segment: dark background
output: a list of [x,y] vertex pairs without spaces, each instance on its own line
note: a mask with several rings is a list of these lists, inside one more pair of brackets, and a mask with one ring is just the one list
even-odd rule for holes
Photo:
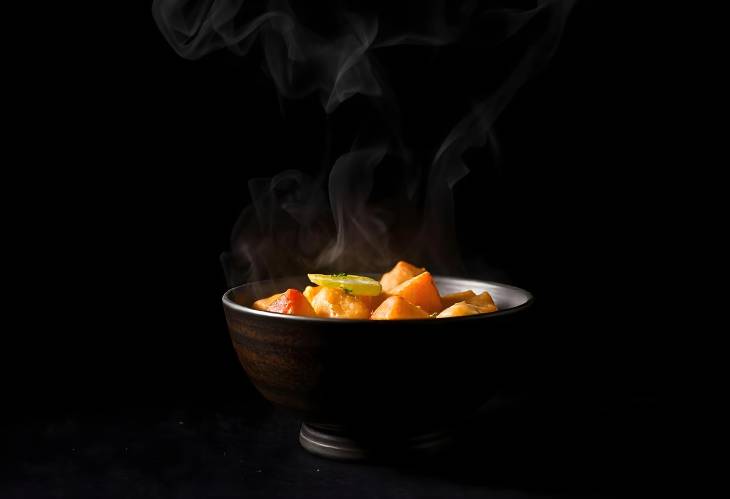
[[[218,256],[228,248],[231,228],[248,200],[246,181],[253,176],[269,176],[287,168],[309,169],[321,166],[323,114],[315,98],[281,103],[257,56],[242,59],[223,51],[193,62],[177,57],[148,18],[119,58],[89,53],[86,77],[69,85],[69,100],[58,108],[85,122],[82,126],[54,126],[45,154],[56,152],[79,165],[60,167],[46,177],[42,187],[55,195],[33,224],[34,285],[42,288],[43,309],[22,309],[34,331],[17,339],[22,355],[8,354],[3,437],[7,441],[2,485],[11,496],[84,495],[331,497],[469,497],[515,489],[527,493],[630,496],[666,486],[671,440],[666,435],[673,412],[663,405],[661,394],[673,388],[668,338],[661,328],[663,297],[647,301],[645,292],[664,288],[658,261],[665,220],[656,172],[657,90],[644,56],[649,51],[617,12],[596,2],[579,2],[570,17],[561,46],[548,68],[523,87],[495,125],[501,153],[498,169],[474,154],[471,174],[456,187],[458,231],[465,254],[482,257],[498,278],[531,290],[537,298],[532,317],[533,332],[499,398],[483,411],[457,458],[423,465],[348,465],[318,460],[297,447],[297,422],[262,401],[238,364],[226,331],[220,297],[227,287]],[[401,81],[417,89],[423,77],[416,52]],[[461,89],[444,71],[443,88]],[[437,101],[432,112],[448,114]],[[54,125],[65,121],[52,112]]]

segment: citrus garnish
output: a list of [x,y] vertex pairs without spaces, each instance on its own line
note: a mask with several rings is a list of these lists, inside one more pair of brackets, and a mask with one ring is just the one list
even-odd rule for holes
[[334,288],[340,288],[354,295],[367,296],[378,296],[381,292],[381,286],[379,282],[369,277],[340,273],[338,274],[308,274],[308,278],[314,283],[322,286]]

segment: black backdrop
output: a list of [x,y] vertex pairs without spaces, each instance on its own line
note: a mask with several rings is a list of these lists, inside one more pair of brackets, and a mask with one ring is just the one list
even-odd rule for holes
[[[18,339],[26,354],[10,361],[14,381],[7,386],[14,450],[36,446],[40,452],[56,452],[42,442],[58,421],[86,422],[148,412],[165,415],[231,413],[266,421],[272,413],[248,382],[235,357],[227,335],[219,297],[227,287],[218,256],[228,248],[230,231],[242,209],[249,203],[246,182],[251,176],[269,176],[289,167],[306,169],[322,160],[322,115],[318,102],[308,99],[281,104],[257,56],[242,59],[223,51],[193,62],[178,57],[162,38],[150,16],[124,54],[110,63],[89,57],[96,72],[74,91],[88,120],[81,139],[62,126],[51,142],[65,151],[79,147],[80,163],[92,173],[55,173],[74,186],[63,195],[63,208],[45,210],[39,254],[49,311],[38,332]],[[627,477],[636,478],[644,460],[661,458],[660,432],[667,416],[659,406],[659,394],[670,385],[663,354],[666,347],[655,321],[661,312],[641,294],[660,285],[653,261],[660,222],[654,207],[651,115],[653,87],[645,77],[642,48],[614,23],[618,16],[606,5],[580,1],[571,14],[561,46],[548,68],[523,87],[495,125],[501,153],[501,168],[482,167],[477,153],[470,175],[456,187],[457,217],[470,222],[457,225],[462,247],[470,255],[482,255],[497,276],[535,293],[534,338],[525,347],[511,390],[557,420],[577,413],[569,428],[556,426],[570,442],[591,437],[598,443],[585,456],[617,473],[591,475],[590,484],[614,485]],[[21,476],[33,481],[26,467]],[[414,64],[414,84],[420,77]],[[266,456],[265,442],[258,454]]]

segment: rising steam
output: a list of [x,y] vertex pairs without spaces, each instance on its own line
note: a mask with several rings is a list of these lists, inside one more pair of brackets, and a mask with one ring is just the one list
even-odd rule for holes
[[[286,171],[270,179],[253,179],[248,183],[252,204],[244,211],[233,231],[231,252],[222,257],[230,284],[316,270],[329,271],[375,272],[383,270],[396,259],[409,259],[436,272],[463,273],[454,226],[453,186],[469,172],[462,158],[466,150],[494,143],[493,124],[520,87],[547,63],[558,45],[573,0],[538,0],[533,2],[419,1],[395,2],[305,2],[225,0],[153,0],[153,16],[167,41],[183,57],[194,59],[224,47],[242,56],[260,46],[266,70],[281,96],[291,99],[317,94],[324,112],[331,115],[347,100],[359,94],[369,100],[379,119],[365,127],[348,152],[339,157],[329,169],[315,179],[297,171]],[[480,96],[474,96],[474,107],[452,128],[438,149],[431,144],[406,145],[401,135],[398,105],[375,54],[395,46],[460,47],[471,50],[491,50],[523,37],[523,47],[498,85]],[[401,182],[397,191],[373,200],[378,168],[388,167]],[[427,149],[437,151],[430,162],[417,161]]]

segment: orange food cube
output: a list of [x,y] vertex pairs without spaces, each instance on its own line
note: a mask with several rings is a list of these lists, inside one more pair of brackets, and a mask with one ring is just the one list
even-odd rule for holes
[[389,291],[388,294],[392,296],[400,296],[412,304],[418,306],[429,313],[435,313],[442,310],[441,299],[437,288],[430,273],[426,271],[405,281]]
[[383,301],[381,305],[371,314],[371,319],[376,320],[420,319],[423,318],[428,318],[429,314],[424,311],[420,308],[410,303],[400,296],[392,296]]
[[476,296],[474,292],[470,290],[466,290],[468,291],[464,291],[447,295],[441,296],[441,300],[443,308],[447,308],[454,304],[468,299]]
[[371,297],[353,295],[340,288],[333,288],[321,286],[316,288],[316,293],[312,292],[313,296],[311,304],[317,316],[322,317],[354,319],[369,319],[372,308],[372,302]]
[[404,261],[398,261],[391,271],[384,273],[380,280],[382,291],[387,292],[405,281],[426,271],[424,268],[418,268],[411,264]]
[[472,315],[488,313],[496,311],[497,307],[493,304],[484,306],[480,306],[469,303],[466,300],[452,305],[438,314],[437,318],[454,317]]
[[380,306],[389,296],[388,294],[380,292],[382,293],[377,296],[375,296],[371,297],[371,309],[373,310]]
[[300,291],[291,288],[282,294],[267,307],[267,311],[291,315],[315,317],[316,315],[312,307],[309,302]]
[[453,304],[437,315],[437,318],[454,317],[460,316],[475,315],[480,313],[478,307],[469,304],[464,301]]
[[494,306],[496,309],[496,306],[491,296],[488,292],[485,291],[477,295],[464,299],[467,303],[481,307],[487,307]]
[[259,310],[266,311],[269,306],[284,293],[278,293],[271,296],[256,301],[252,304],[252,308]]
[[314,296],[323,288],[320,286],[306,286],[305,290],[304,290],[303,294],[311,304],[314,298]]

